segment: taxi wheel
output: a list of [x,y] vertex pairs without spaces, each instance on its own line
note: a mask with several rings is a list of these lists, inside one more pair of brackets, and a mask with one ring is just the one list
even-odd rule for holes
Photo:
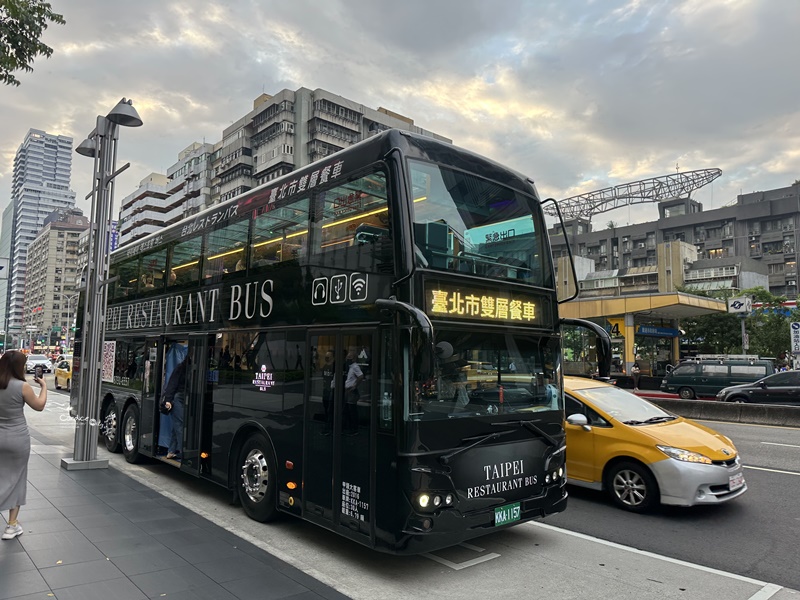
[[613,502],[619,507],[629,511],[639,513],[647,511],[659,503],[659,492],[656,480],[647,468],[635,462],[620,462],[613,466],[609,471],[606,478],[606,488]]
[[692,388],[683,387],[679,389],[678,394],[682,399],[691,399],[695,398],[695,394]]
[[59,382],[58,377],[55,377],[55,381],[54,386],[56,390],[60,390],[61,388],[61,386],[59,384]]

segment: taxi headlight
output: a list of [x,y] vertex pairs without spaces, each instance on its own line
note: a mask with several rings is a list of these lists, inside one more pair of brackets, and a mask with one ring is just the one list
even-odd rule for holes
[[681,461],[700,464],[712,464],[711,459],[699,453],[679,448],[657,445],[657,448],[669,457]]

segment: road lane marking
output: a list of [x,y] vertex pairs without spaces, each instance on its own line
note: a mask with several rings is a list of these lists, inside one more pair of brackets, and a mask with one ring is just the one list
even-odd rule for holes
[[744,465],[743,468],[763,471],[783,474],[787,474],[791,475],[800,476],[800,472],[794,472],[775,469],[766,468],[751,466]]
[[[536,521],[529,521],[525,525],[536,527],[572,536],[581,539],[643,556],[686,567],[752,584],[763,588],[759,593],[768,587],[777,585],[733,573],[723,571],[702,565],[681,560],[638,549],[577,532],[572,531]],[[769,596],[754,596],[750,599],[765,600],[773,594]],[[779,585],[775,591],[782,589]]]
[[755,594],[747,600],[767,600],[773,596],[783,588],[774,584],[767,584],[760,590]]
[[800,448],[800,445],[788,444],[780,443],[766,442],[762,441],[761,444],[779,446],[785,447]]

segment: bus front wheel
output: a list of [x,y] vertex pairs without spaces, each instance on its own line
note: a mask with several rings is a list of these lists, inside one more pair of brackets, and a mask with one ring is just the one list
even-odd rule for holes
[[239,454],[237,481],[238,494],[246,514],[251,518],[260,522],[272,521],[277,516],[276,497],[276,468],[270,444],[263,434],[257,433],[250,436],[243,445]]
[[139,410],[136,404],[131,404],[125,411],[122,423],[122,437],[121,441],[123,453],[127,462],[132,463],[137,463],[139,459],[139,442],[138,438],[139,422]]

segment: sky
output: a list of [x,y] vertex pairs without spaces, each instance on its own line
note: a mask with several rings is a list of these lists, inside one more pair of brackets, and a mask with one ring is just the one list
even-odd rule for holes
[[[453,139],[454,143],[514,168],[534,179],[541,196],[559,199],[641,179],[696,169],[720,168],[723,176],[692,194],[708,210],[734,203],[738,194],[789,186],[800,177],[800,3],[796,0],[342,0],[226,0],[51,0],[54,11],[64,15],[66,25],[50,25],[42,40],[55,50],[51,59],[37,58],[32,73],[19,72],[20,87],[0,86],[0,210],[9,202],[14,155],[30,127],[73,137],[76,146],[122,97],[131,98],[144,123],[141,128],[121,128],[117,164],[132,163],[116,182],[116,206],[149,172],[165,173],[182,149],[196,141],[219,142],[223,129],[249,112],[257,95],[302,87],[322,88],[372,108],[384,107],[413,119],[416,125]],[[655,204],[604,212],[593,219],[595,228],[657,219]],[[92,161],[74,153],[71,183],[80,207],[88,214]]]

